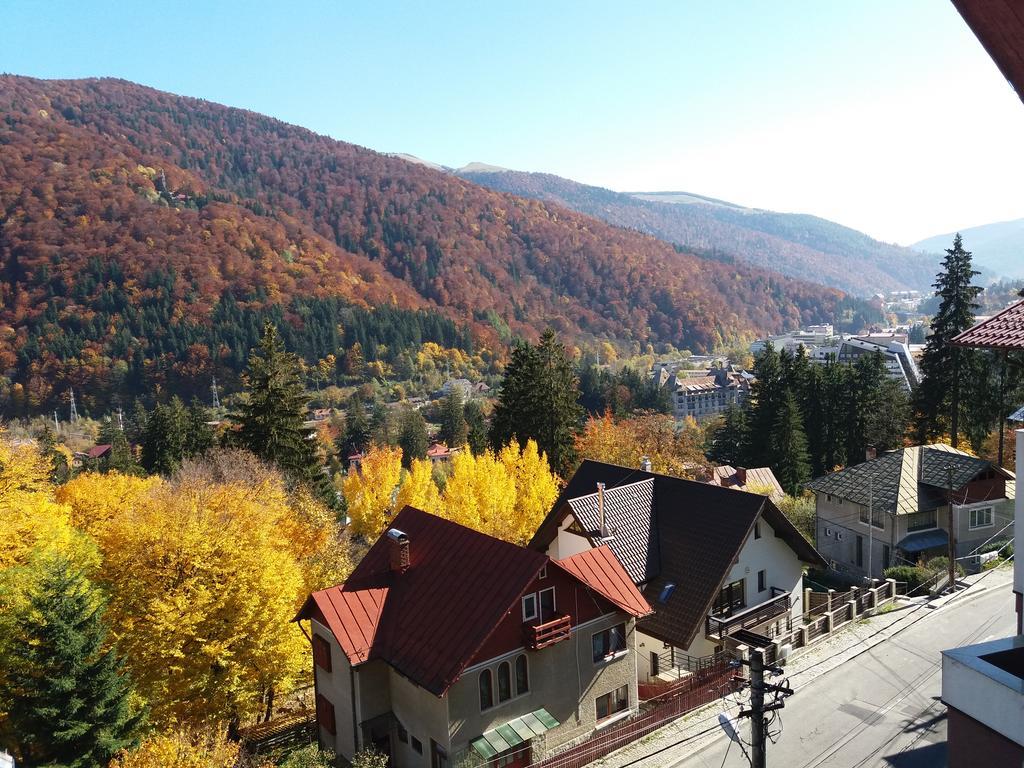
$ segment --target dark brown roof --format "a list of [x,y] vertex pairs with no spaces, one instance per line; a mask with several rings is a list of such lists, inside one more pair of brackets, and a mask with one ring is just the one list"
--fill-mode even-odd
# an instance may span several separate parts
[[967,347],[1012,350],[1024,350],[1024,300],[1021,300],[988,319],[978,323],[954,337],[951,344]]
[[[378,657],[436,696],[444,694],[550,559],[544,554],[502,541],[408,506],[395,517],[391,527],[406,533],[410,542],[410,566],[403,574],[391,573],[389,541],[385,532],[375,543],[344,584],[312,593],[295,618],[308,620],[318,609],[353,666]],[[554,563],[615,606],[637,617],[651,611],[616,560],[596,556],[571,562]],[[632,594],[622,585],[629,582]]]
[[1018,0],[952,0],[955,6],[1002,73],[1015,89],[1019,97],[1024,101],[1024,8]]
[[[641,620],[641,626],[648,634],[681,647],[688,647],[701,629],[722,584],[759,516],[793,549],[801,560],[825,568],[826,562],[767,497],[708,484],[587,460],[579,467],[533,539],[530,546],[545,551],[555,537],[562,521],[578,507],[570,501],[592,494],[598,481],[606,483],[606,499],[628,493],[636,497],[631,501],[617,500],[615,509],[639,509],[641,516],[650,515],[652,526],[619,526],[609,546],[617,556],[633,557],[642,551],[644,568],[656,567],[643,584],[643,594],[656,613]],[[657,600],[668,582],[677,585],[665,602]],[[646,499],[653,509],[641,510]],[[639,535],[637,540],[623,541],[619,539]],[[649,497],[648,482],[654,491]]]

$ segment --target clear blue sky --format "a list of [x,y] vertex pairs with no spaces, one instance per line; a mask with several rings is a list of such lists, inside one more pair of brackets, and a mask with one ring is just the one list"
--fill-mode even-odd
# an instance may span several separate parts
[[6,0],[0,18],[0,71],[46,78],[113,76],[264,113],[380,151],[402,151],[451,166],[480,161],[523,170],[546,171],[619,190],[681,189],[755,206],[820,214],[885,239],[905,243],[950,230],[1024,215],[1018,184],[1024,173],[1024,108],[949,2],[940,0],[809,0],[805,2],[537,2],[393,3],[388,2],[104,3]]

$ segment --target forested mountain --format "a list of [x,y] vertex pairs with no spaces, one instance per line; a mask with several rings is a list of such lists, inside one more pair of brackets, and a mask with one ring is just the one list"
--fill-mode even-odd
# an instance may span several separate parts
[[[988,269],[1000,276],[1015,278],[1024,278],[1024,218],[972,227],[960,230],[965,248],[973,253],[975,264]],[[914,244],[912,248],[923,251],[940,251],[950,247],[955,233],[951,232],[926,239]]]
[[535,339],[548,324],[573,341],[604,338],[705,350],[724,340],[814,321],[857,321],[865,306],[834,291],[758,269],[706,260],[645,235],[617,228],[554,205],[494,192],[436,170],[328,138],[258,114],[169,94],[119,80],[46,81],[3,75],[0,79],[0,367],[4,405],[24,409],[50,408],[72,383],[83,390],[87,408],[142,393],[206,391],[210,375],[229,378],[239,371],[265,317],[285,319],[284,340],[311,361],[360,340],[368,359],[390,356],[428,339],[449,346],[497,346],[516,334]]
[[619,193],[547,174],[516,172],[476,172],[463,169],[456,172],[462,177],[491,188],[562,205],[622,227],[633,229],[723,260],[734,259],[794,277],[808,279],[865,297],[881,291],[927,288],[933,280],[942,258],[874,240],[863,233],[818,217],[747,208],[711,198],[681,192]]

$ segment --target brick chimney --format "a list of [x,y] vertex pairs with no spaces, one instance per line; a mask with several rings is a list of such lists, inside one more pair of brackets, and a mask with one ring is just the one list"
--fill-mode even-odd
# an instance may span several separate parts
[[877,449],[871,445],[866,448],[866,460],[869,461],[873,460],[877,458]]
[[397,529],[392,528],[387,531],[390,566],[390,570],[395,573],[403,573],[410,567],[410,541],[408,536],[403,532]]
[[645,455],[641,457],[640,469],[645,472],[652,472],[652,465],[651,461],[649,457]]
[[597,489],[598,510],[599,518],[599,535],[603,540],[607,535],[605,516],[604,499],[605,482],[597,482]]
[[736,467],[736,480],[739,485],[746,485],[747,479],[747,472],[746,468],[740,467]]

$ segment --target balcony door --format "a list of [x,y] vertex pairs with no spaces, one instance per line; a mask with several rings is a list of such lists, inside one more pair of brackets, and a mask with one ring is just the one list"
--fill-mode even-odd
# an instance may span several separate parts
[[741,579],[725,585],[721,590],[714,606],[714,614],[721,616],[729,616],[745,607],[745,579]]
[[556,614],[555,597],[555,588],[548,588],[539,591],[539,604],[540,612],[539,623],[543,623],[549,621],[554,618]]

